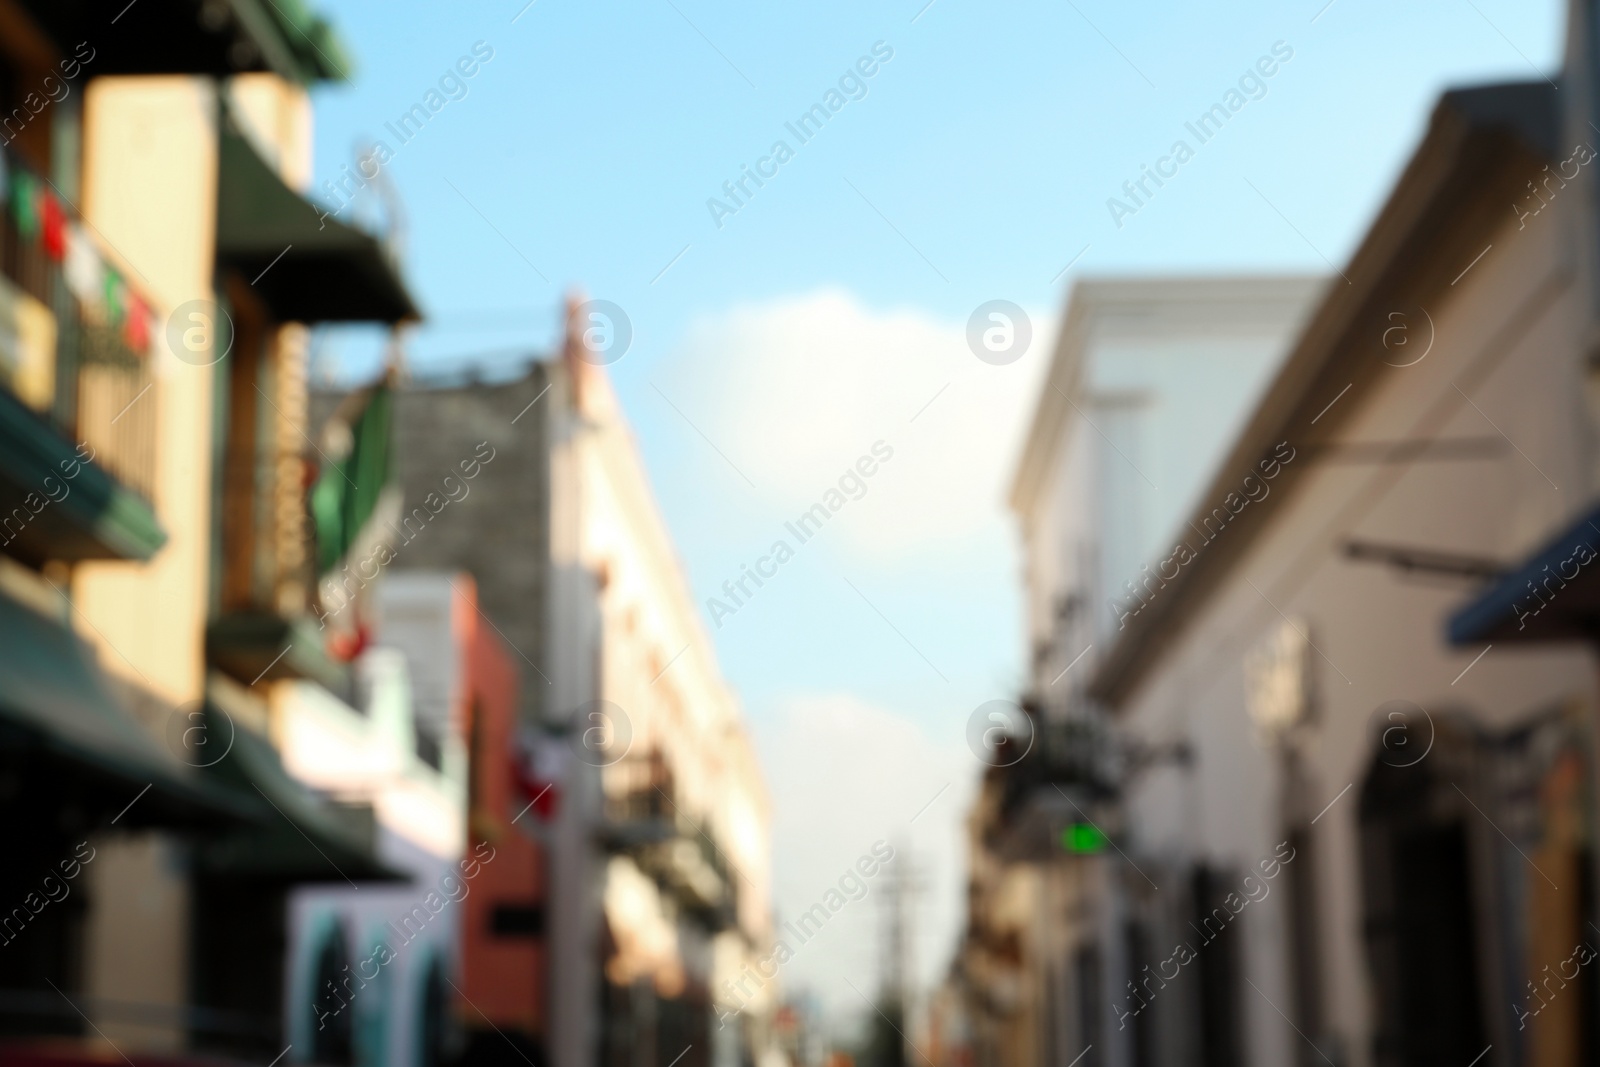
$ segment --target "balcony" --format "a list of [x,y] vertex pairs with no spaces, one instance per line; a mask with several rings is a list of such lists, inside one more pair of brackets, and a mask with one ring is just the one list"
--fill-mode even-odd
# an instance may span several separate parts
[[[274,164],[264,158],[235,114],[225,106],[218,138],[216,265],[219,292],[228,304],[233,340],[219,398],[222,490],[219,502],[218,615],[207,632],[208,661],[246,684],[283,678],[305,678],[341,694],[349,689],[348,663],[368,639],[359,605],[368,582],[379,533],[379,503],[394,498],[392,400],[387,382],[376,383],[347,399],[322,431],[309,423],[302,327],[325,322],[397,323],[417,318],[416,307],[382,241],[330,217],[287,185]],[[309,442],[325,433],[346,442],[341,446],[312,446]],[[419,735],[424,757],[443,756],[428,736]]]
[[10,185],[0,217],[0,389],[0,539],[7,552],[34,564],[49,559],[147,559],[165,541],[150,505],[155,491],[157,406],[149,351],[153,328],[147,302],[104,259],[67,204],[13,154],[3,154]]
[[1025,704],[1034,732],[1029,743],[1008,737],[993,755],[994,764],[986,773],[985,788],[995,796],[991,821],[985,829],[986,844],[1008,861],[1038,860],[1063,853],[1062,833],[1075,824],[1094,823],[1104,827],[1109,810],[1108,803],[1116,798],[1124,761],[1117,745],[1096,716],[1083,714],[1062,718],[1047,718],[1030,704]]
[[627,853],[686,911],[700,918],[711,929],[724,929],[735,922],[736,888],[732,866],[710,835],[709,827],[685,814],[678,801],[672,769],[658,749],[645,756],[627,758],[607,768],[602,836],[606,845],[614,851]]
[[[1105,798],[1115,793],[1116,772],[1112,742],[1104,727],[1091,717],[1083,715],[1062,719],[1048,719],[1034,714],[1035,735],[1025,754],[1009,765],[994,767],[989,773],[998,775],[1001,783],[1001,811],[1009,815],[1037,792],[1054,792],[1059,788]],[[996,757],[996,763],[1004,763],[1009,757],[1003,752]],[[1015,741],[1008,738],[1007,745],[1016,745]]]
[[603,833],[606,845],[614,851],[625,852],[669,839],[672,835],[675,813],[671,797],[675,791],[672,773],[659,750],[642,757],[627,757],[604,770],[605,787]]

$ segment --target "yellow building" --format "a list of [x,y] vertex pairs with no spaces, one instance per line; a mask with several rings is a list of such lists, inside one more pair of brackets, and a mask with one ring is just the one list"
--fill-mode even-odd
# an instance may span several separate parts
[[416,313],[379,241],[320,213],[296,191],[310,178],[310,81],[345,78],[349,65],[329,27],[295,2],[204,4],[149,0],[117,12],[30,0],[0,1],[0,116],[5,200],[0,232],[0,737],[0,802],[11,807],[1,888],[10,923],[0,964],[0,1033],[83,1035],[119,1049],[204,1047],[280,1052],[284,895],[298,882],[392,874],[373,855],[371,818],[321,801],[284,771],[273,744],[272,686],[289,678],[341,689],[349,674],[302,635],[314,584],[305,503],[305,323],[338,320],[400,321]]

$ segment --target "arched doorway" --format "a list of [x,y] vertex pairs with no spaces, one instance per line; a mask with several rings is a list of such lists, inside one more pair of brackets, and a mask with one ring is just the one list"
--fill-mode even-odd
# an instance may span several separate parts
[[391,1023],[392,991],[391,970],[381,962],[388,957],[384,927],[379,927],[369,935],[367,954],[355,964],[353,970],[360,976],[360,994],[353,1006],[354,1016],[352,1040],[354,1061],[358,1067],[390,1067],[388,1031]]
[[1445,1067],[1483,1057],[1483,1065],[1593,1063],[1600,991],[1592,950],[1595,916],[1592,834],[1594,800],[1589,735],[1582,709],[1550,708],[1504,730],[1490,730],[1464,714],[1431,714],[1415,707],[1400,725],[1412,739],[1432,740],[1432,748],[1385,746],[1380,736],[1360,793],[1359,818],[1365,941],[1375,994],[1374,1067]]
[[312,986],[311,1049],[310,1060],[320,1065],[353,1065],[353,1032],[355,1012],[351,1008],[355,983],[351,976],[345,931],[342,923],[334,919],[322,932],[313,956]]
[[447,1013],[446,979],[443,962],[439,954],[433,953],[423,971],[416,1016],[418,1029],[416,1067],[443,1067],[446,1054]]

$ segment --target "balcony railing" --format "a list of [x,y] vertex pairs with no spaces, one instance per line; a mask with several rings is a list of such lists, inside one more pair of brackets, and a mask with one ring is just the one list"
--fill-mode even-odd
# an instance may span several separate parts
[[607,823],[619,827],[654,824],[671,825],[676,815],[673,798],[676,792],[672,771],[660,750],[653,750],[646,754],[629,756],[605,768],[606,786],[604,808]]
[[711,928],[724,928],[735,922],[737,894],[736,874],[721,847],[712,840],[710,826],[682,810],[671,767],[658,749],[645,755],[631,756],[605,769],[608,776],[605,810],[606,835],[610,846],[633,855],[640,867],[673,893],[683,907],[700,916]]
[[68,203],[12,153],[3,153],[7,177],[0,223],[0,381],[71,440],[127,486],[150,500],[154,496],[156,407],[149,353],[137,349],[130,339],[147,349],[151,328],[147,302],[103,259]]
[[1090,795],[1111,796],[1117,791],[1114,744],[1104,726],[1089,715],[1048,721],[1035,711],[1030,717],[1034,724],[1034,737],[1021,758],[1010,763],[1003,752],[989,773],[999,781],[1001,814],[1008,817],[1037,793],[1049,794],[1061,789],[1086,790]]

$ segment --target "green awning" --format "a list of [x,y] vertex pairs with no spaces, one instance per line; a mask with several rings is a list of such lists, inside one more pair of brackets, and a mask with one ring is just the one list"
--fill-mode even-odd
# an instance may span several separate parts
[[328,21],[315,13],[301,0],[229,0],[229,5],[239,25],[249,31],[264,53],[265,65],[279,73],[306,82],[317,80],[350,81],[353,71],[353,61],[343,43]]
[[92,57],[81,67],[84,76],[136,74],[184,74],[220,76],[267,70],[300,83],[351,80],[352,59],[331,25],[300,0],[145,0],[123,5],[94,0],[21,0],[22,6],[63,54]]
[[421,317],[387,249],[376,237],[342,222],[290,189],[227,117],[220,135],[217,246],[218,262],[238,270],[280,320],[305,323],[354,321],[396,323]]
[[123,708],[91,651],[71,630],[6,596],[0,594],[0,757],[31,775],[38,775],[77,804],[110,818],[125,804],[132,804],[118,826],[161,825],[213,825],[249,819],[251,812],[227,792],[170,753]]
[[94,559],[149,560],[167,539],[149,504],[95,463],[79,461],[75,446],[7,389],[0,388],[0,542],[6,553],[34,563],[52,559],[71,561]]
[[[204,769],[188,766],[167,750],[125,711],[89,649],[69,629],[0,594],[0,766],[40,811],[79,808],[91,826],[113,823],[120,829],[157,826],[208,831],[199,860],[210,873],[251,875],[291,882],[391,880],[403,877],[376,858],[376,826],[370,809],[342,805],[320,796],[288,774],[271,743],[208,704],[203,709],[207,746],[218,745],[224,754]],[[61,800],[45,799],[47,789]]]
[[207,627],[205,643],[207,661],[246,686],[283,679],[304,679],[316,682],[337,693],[349,683],[349,668],[329,657],[325,650],[325,637],[308,616],[286,617],[274,613],[252,612],[225,615],[212,621]]
[[317,795],[289,774],[271,743],[213,708],[209,710],[208,736],[231,738],[232,744],[226,756],[208,769],[213,776],[255,804],[261,825],[210,842],[200,850],[198,861],[207,874],[276,879],[291,882],[343,882],[404,880],[409,877],[384,865],[376,856],[376,825],[371,808],[343,805]]

